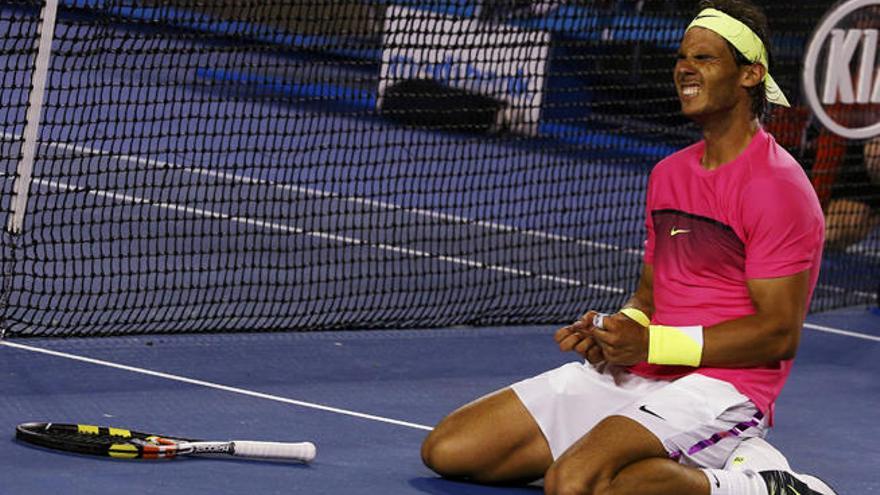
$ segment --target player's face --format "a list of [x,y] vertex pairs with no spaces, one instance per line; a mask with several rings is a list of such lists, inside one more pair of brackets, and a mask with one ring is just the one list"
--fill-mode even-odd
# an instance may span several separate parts
[[674,73],[674,80],[684,115],[700,123],[704,123],[712,118],[725,115],[734,109],[737,105],[748,104],[748,94],[741,85],[741,71],[724,39],[710,30],[696,27],[687,31],[678,52]]

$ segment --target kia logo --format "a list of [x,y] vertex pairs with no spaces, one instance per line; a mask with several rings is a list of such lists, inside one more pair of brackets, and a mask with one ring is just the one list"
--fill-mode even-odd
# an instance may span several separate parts
[[[829,130],[848,139],[867,139],[880,135],[880,111],[867,111],[867,120],[863,117],[861,122],[840,122],[828,114],[828,106],[843,107],[860,105],[864,116],[866,105],[880,105],[880,73],[877,69],[878,30],[880,26],[880,11],[864,11],[862,17],[858,17],[862,8],[880,9],[880,0],[848,0],[839,4],[826,15],[815,31],[809,43],[803,67],[803,89],[809,105],[820,122]],[[818,86],[817,79],[822,82]]]

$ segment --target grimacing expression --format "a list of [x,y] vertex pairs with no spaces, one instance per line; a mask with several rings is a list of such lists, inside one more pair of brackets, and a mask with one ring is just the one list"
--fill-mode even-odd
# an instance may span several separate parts
[[684,115],[700,123],[705,121],[715,115],[725,114],[738,105],[744,104],[748,106],[751,102],[743,83],[743,68],[737,64],[727,43],[721,36],[710,30],[695,26],[685,34],[678,51],[674,72],[674,81]]

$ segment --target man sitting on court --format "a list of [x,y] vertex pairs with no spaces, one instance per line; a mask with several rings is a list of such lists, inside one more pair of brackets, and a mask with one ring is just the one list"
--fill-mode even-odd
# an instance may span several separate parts
[[757,8],[743,0],[701,1],[700,11],[683,36],[673,73],[682,112],[701,127],[703,140],[662,160],[653,170],[648,185],[646,211],[647,243],[638,288],[619,312],[602,317],[592,310],[579,321],[557,331],[554,337],[563,351],[573,350],[586,358],[515,384],[458,409],[443,420],[426,438],[421,451],[426,465],[443,476],[489,483],[526,482],[544,477],[545,493],[705,495],[802,495],[835,493],[817,478],[792,473],[785,459],[763,440],[773,414],[773,405],[790,371],[821,260],[824,222],[818,199],[802,168],[759,124],[768,103],[789,104],[769,72],[766,20]]

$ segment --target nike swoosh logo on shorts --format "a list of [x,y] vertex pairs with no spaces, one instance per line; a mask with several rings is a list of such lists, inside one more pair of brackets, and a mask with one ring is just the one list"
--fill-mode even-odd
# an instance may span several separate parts
[[639,407],[639,410],[651,415],[652,415],[660,419],[665,421],[665,418],[650,410],[644,405],[643,405]]

